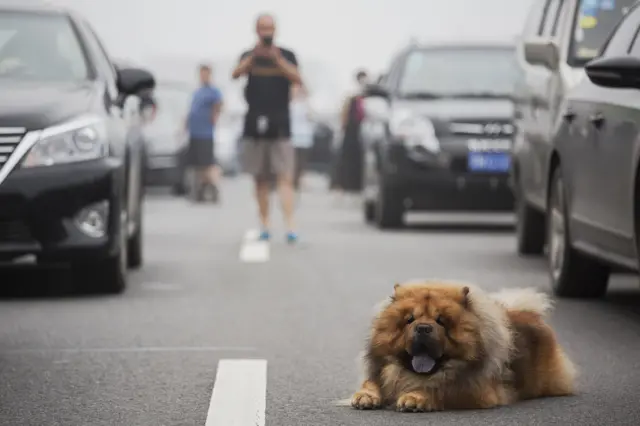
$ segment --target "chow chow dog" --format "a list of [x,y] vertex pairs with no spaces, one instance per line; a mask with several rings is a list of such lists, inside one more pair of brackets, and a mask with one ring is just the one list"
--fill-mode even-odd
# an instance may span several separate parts
[[375,316],[363,357],[364,377],[361,387],[348,402],[352,407],[363,410],[390,407],[403,412],[415,412],[491,408],[511,404],[517,401],[541,397],[570,395],[574,393],[575,368],[557,341],[553,330],[545,321],[545,315],[551,306],[548,296],[530,289],[505,290],[489,295],[473,285],[429,281],[395,284],[394,293]]

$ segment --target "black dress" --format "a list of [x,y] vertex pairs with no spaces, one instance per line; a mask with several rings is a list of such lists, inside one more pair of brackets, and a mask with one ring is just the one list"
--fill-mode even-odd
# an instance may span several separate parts
[[337,187],[346,192],[361,192],[363,188],[363,150],[360,137],[361,113],[359,108],[361,100],[360,96],[355,96],[350,99],[348,109],[346,125],[342,143],[340,147],[337,168]]

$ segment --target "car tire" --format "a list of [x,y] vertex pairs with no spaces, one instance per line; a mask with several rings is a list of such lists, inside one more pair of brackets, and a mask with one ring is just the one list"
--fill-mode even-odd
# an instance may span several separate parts
[[378,228],[383,229],[394,229],[401,228],[404,224],[404,212],[403,199],[398,196],[396,192],[384,187],[383,183],[378,191],[377,199],[375,203],[375,221]]
[[123,292],[127,285],[127,269],[128,257],[127,253],[126,220],[123,220],[120,231],[119,242],[116,254],[108,256],[104,259],[86,262],[79,261],[71,265],[73,277],[76,287],[108,294],[118,294]]
[[375,202],[371,200],[365,200],[363,204],[363,210],[364,218],[366,223],[371,223],[375,220],[376,210]]
[[571,240],[569,232],[568,210],[561,170],[559,165],[553,172],[552,176],[547,213],[547,238],[549,243],[548,264],[553,292],[560,297],[573,298],[601,298],[606,293],[611,272],[611,268],[595,259],[580,252],[571,246]]
[[517,253],[521,255],[539,255],[543,254],[546,239],[545,228],[545,214],[537,210],[528,204],[523,194],[521,187],[518,187],[515,196]]
[[144,216],[143,212],[144,202],[144,197],[141,196],[140,199],[135,220],[136,222],[135,233],[128,239],[127,246],[127,267],[133,269],[137,269],[141,267],[144,261],[144,247],[143,234]]

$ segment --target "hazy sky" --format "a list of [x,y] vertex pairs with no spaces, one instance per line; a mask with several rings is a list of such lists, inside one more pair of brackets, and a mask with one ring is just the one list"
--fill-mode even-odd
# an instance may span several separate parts
[[520,31],[531,0],[241,0],[51,0],[71,6],[85,15],[92,23],[114,55],[136,57],[177,55],[207,59],[219,57],[234,57],[254,43],[254,21],[257,14],[264,11],[272,13],[277,17],[279,44],[293,48],[299,55],[322,61],[336,73],[341,81],[347,81],[354,69],[361,66],[378,73],[388,64],[391,54],[413,37],[425,40],[431,39],[472,38],[511,39]]

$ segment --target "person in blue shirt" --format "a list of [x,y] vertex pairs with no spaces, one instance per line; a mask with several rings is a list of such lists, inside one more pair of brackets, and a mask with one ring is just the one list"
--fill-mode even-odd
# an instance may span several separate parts
[[222,107],[222,95],[220,90],[212,84],[211,79],[212,70],[211,66],[204,64],[199,67],[200,86],[193,94],[187,121],[187,129],[189,136],[189,144],[187,156],[187,165],[193,168],[197,172],[196,193],[196,200],[203,201],[207,190],[209,189],[214,202],[219,202],[219,193],[218,184],[221,174],[215,158],[214,143],[215,126],[218,120]]

